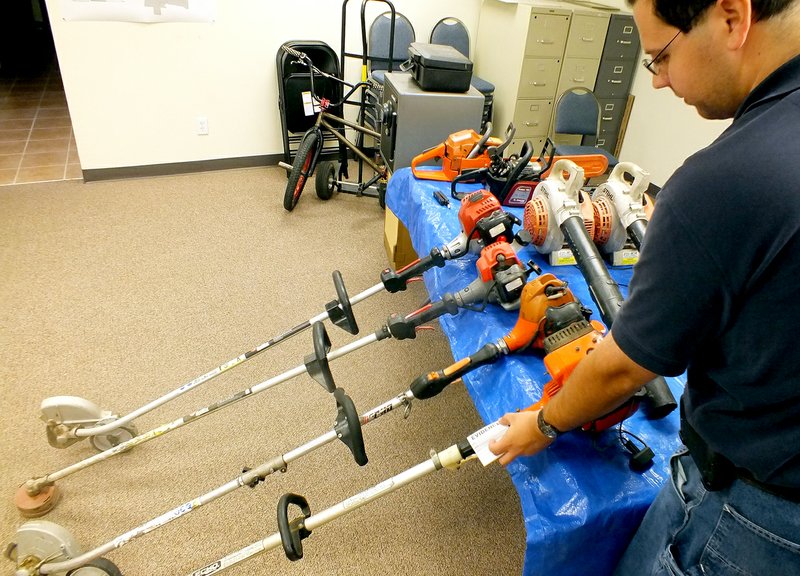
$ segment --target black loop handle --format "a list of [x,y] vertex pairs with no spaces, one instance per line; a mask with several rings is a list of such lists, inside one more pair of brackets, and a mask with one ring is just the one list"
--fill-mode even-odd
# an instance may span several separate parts
[[326,304],[326,310],[331,321],[336,325],[353,335],[358,334],[359,330],[345,286],[341,273],[337,269],[333,273],[333,280],[337,295],[337,299]]
[[[302,496],[291,493],[286,493],[280,499],[278,503],[277,510],[278,528],[285,554],[290,561],[297,561],[303,557],[303,549],[302,540],[308,537],[312,532],[304,527],[303,521],[311,515],[310,508],[306,499]],[[293,504],[299,507],[303,515],[290,522],[288,518],[288,507]]]
[[336,389],[335,382],[329,366],[327,355],[331,348],[331,343],[325,327],[322,322],[315,322],[312,328],[312,335],[313,339],[314,353],[305,357],[305,363],[306,369],[309,375],[323,386],[327,391],[333,393]]
[[356,462],[359,466],[365,466],[368,462],[368,458],[366,454],[360,419],[359,415],[352,400],[341,387],[334,391],[334,397],[337,403],[337,416],[335,429],[339,438],[350,450],[353,455]]
[[475,191],[466,192],[462,193],[456,192],[456,186],[459,182],[472,183],[479,182],[485,180],[488,169],[486,168],[480,168],[472,170],[466,171],[459,174],[451,181],[451,197],[457,200],[461,200],[465,197],[473,193]]

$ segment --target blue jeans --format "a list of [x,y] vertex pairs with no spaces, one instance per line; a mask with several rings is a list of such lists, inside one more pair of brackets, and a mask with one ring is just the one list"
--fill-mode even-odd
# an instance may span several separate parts
[[671,458],[671,475],[648,511],[615,572],[615,576],[784,576],[800,576],[800,504],[776,497],[740,480],[735,481],[728,489],[708,492],[702,484],[700,473],[687,451],[683,448]]

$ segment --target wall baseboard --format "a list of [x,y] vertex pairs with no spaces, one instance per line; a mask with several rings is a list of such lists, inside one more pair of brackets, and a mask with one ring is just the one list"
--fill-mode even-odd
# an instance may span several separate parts
[[220,170],[269,166],[274,166],[284,159],[282,154],[276,154],[195,161],[150,165],[132,166],[113,168],[82,170],[84,182],[172,175]]

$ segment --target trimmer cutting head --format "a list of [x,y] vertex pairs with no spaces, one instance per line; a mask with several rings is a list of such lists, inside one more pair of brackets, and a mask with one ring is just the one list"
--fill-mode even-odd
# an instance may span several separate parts
[[35,495],[31,495],[24,484],[17,489],[14,498],[14,503],[21,515],[27,518],[36,518],[44,515],[54,508],[60,499],[61,495],[60,489],[55,485],[46,486]]

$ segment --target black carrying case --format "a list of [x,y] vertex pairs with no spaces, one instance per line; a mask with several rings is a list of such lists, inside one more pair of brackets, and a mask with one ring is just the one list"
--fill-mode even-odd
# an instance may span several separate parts
[[415,80],[423,90],[430,91],[453,92],[465,92],[469,90],[473,65],[472,61],[451,46],[444,45],[414,42],[410,44],[408,50],[410,66]]

